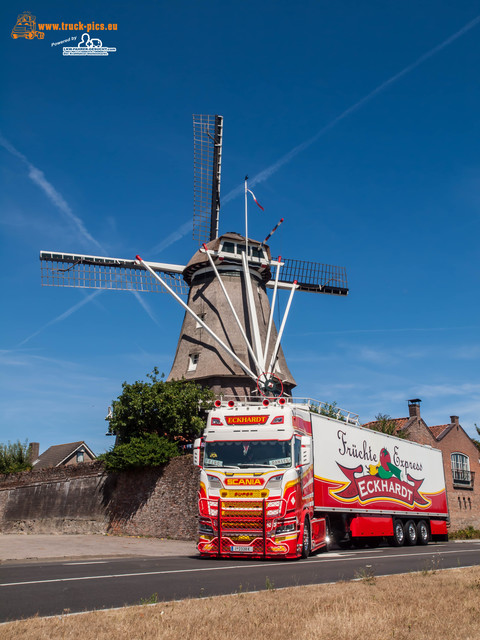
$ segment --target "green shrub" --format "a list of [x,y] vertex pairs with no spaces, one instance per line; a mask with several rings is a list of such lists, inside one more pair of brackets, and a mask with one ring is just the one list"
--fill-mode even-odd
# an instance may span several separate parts
[[468,526],[468,527],[457,531],[449,532],[448,536],[450,540],[461,540],[480,539],[480,530],[476,529],[472,526]]
[[171,442],[165,437],[161,437],[155,433],[150,433],[132,438],[126,443],[119,444],[109,451],[99,457],[104,463],[107,470],[118,471],[135,468],[151,466],[159,466],[167,463],[170,459],[179,455],[178,447],[175,443]]

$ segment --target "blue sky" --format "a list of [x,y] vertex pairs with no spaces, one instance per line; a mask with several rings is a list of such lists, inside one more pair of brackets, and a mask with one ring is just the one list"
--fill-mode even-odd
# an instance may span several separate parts
[[[265,213],[250,209],[249,234],[261,240],[282,216],[286,220],[271,241],[272,254],[346,266],[350,290],[347,299],[302,293],[295,296],[282,346],[297,384],[296,395],[334,402],[370,421],[379,411],[398,418],[407,415],[407,398],[422,398],[422,415],[429,425],[447,423],[454,414],[471,436],[480,420],[479,356],[480,114],[480,3],[463,1],[268,2],[141,2],[66,3],[30,0],[29,5],[2,6],[0,132],[0,228],[2,305],[0,355],[0,440],[40,441],[41,450],[62,442],[85,440],[98,454],[113,444],[105,434],[107,406],[120,394],[122,382],[143,379],[154,366],[169,374],[184,313],[167,295],[145,294],[140,301],[130,293],[40,287],[40,249],[146,259],[185,264],[196,248],[191,235],[193,176],[192,113],[218,113],[224,116],[221,231],[243,230],[243,201],[236,190],[248,172]],[[17,14],[29,9],[40,23],[115,22],[118,30],[90,33],[117,50],[106,57],[65,57],[60,42],[79,31],[47,32],[43,41],[10,38]]]

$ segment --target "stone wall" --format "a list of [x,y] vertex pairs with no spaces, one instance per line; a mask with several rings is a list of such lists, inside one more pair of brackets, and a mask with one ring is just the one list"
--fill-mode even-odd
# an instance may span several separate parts
[[100,462],[0,476],[0,533],[89,533],[112,532],[119,534],[151,536],[190,540],[195,539],[197,530],[197,497],[198,471],[193,465],[191,456],[183,456],[174,459],[163,467],[148,468],[118,473],[107,473]]

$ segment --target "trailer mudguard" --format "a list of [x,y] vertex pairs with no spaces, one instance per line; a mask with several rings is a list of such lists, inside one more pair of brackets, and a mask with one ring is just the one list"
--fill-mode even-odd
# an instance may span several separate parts
[[389,516],[357,516],[352,519],[350,525],[350,529],[352,537],[374,537],[393,536],[393,519]]

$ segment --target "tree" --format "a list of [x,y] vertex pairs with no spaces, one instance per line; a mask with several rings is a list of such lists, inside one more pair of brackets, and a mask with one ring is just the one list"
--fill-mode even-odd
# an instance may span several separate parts
[[386,414],[382,414],[378,413],[375,418],[375,422],[369,425],[370,429],[386,434],[390,435],[394,435],[399,438],[406,439],[408,435],[403,431],[399,429],[397,433],[397,425],[396,421]]
[[32,466],[30,461],[28,440],[23,443],[19,440],[13,443],[9,441],[8,444],[0,444],[0,473],[4,474],[20,472],[21,471],[30,470]]
[[337,419],[346,422],[345,417],[341,415],[340,410],[337,406],[336,400],[332,403],[324,403],[318,406],[310,405],[310,412],[315,413],[325,416]]
[[342,421],[345,421],[345,417],[341,415],[340,410],[337,406],[336,400],[332,403],[326,403],[320,407],[320,414],[329,417],[335,418]]
[[171,442],[190,442],[201,433],[205,425],[205,420],[200,416],[213,406],[214,393],[193,381],[175,380],[166,382],[158,378],[158,369],[154,368],[151,374],[147,374],[149,382],[137,381],[132,384],[124,382],[122,386],[122,394],[113,402],[112,415],[109,421],[109,432],[118,436],[118,443],[128,443],[132,438],[151,433],[155,433]]
[[158,378],[158,369],[154,368],[151,374],[147,374],[149,381],[137,381],[132,384],[124,382],[122,386],[122,393],[113,403],[111,416],[109,420],[109,433],[118,437],[114,448],[100,457],[108,470],[121,470],[134,467],[155,466],[164,464],[180,453],[178,445],[182,443],[189,443],[202,432],[205,426],[205,419],[201,416],[213,406],[214,393],[192,381],[180,380],[164,381]]

